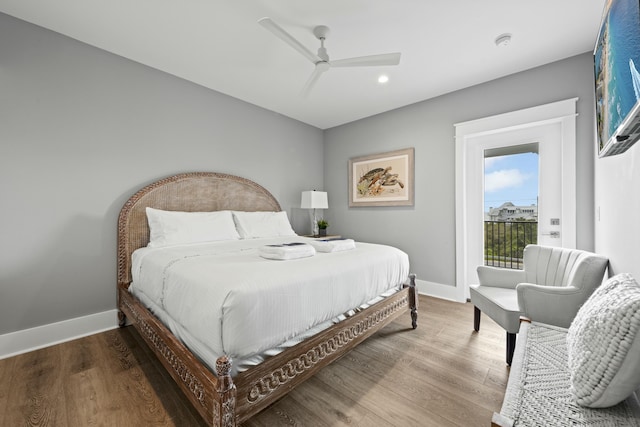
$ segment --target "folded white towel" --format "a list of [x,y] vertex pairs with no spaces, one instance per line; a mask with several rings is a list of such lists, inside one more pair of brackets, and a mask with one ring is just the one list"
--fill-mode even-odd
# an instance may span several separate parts
[[295,242],[293,243],[287,243],[275,245],[266,245],[259,248],[259,255],[264,258],[278,260],[289,260],[314,256],[316,252],[313,246],[303,243]]
[[317,252],[334,252],[355,249],[355,241],[352,239],[320,239],[316,240],[312,240],[308,243],[313,246]]

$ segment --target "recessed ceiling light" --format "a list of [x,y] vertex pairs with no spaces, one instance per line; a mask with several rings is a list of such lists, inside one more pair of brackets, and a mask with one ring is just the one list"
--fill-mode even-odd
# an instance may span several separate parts
[[508,46],[511,40],[512,36],[511,34],[507,33],[499,35],[495,40],[495,43],[497,47],[504,47]]
[[386,75],[380,75],[378,78],[378,83],[383,84],[388,82],[389,81],[389,77]]

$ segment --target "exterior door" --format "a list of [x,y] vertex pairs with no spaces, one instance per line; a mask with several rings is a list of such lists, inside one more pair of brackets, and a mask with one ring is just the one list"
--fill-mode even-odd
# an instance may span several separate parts
[[468,297],[468,284],[477,283],[476,266],[484,264],[484,167],[485,151],[526,145],[537,144],[539,157],[538,244],[576,248],[575,175],[575,99],[542,106],[456,125],[456,257],[457,263],[456,283],[457,299],[464,302]]

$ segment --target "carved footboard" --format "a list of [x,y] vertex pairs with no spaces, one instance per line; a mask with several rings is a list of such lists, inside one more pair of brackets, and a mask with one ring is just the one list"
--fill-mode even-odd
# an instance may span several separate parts
[[415,275],[410,275],[410,283],[402,290],[301,343],[236,376],[234,381],[230,375],[232,360],[223,356],[216,361],[217,376],[212,373],[147,310],[124,288],[120,288],[119,305],[121,312],[129,318],[172,377],[204,419],[213,427],[232,427],[240,424],[276,401],[302,382],[315,374],[318,370],[336,360],[371,335],[409,310],[411,314],[413,328],[417,327],[417,295],[415,285]]

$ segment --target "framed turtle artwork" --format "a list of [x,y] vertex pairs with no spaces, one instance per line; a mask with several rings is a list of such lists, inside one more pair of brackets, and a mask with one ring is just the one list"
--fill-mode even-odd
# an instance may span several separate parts
[[349,207],[390,206],[414,206],[414,147],[400,150],[349,159]]

